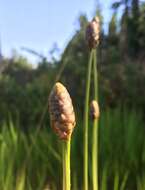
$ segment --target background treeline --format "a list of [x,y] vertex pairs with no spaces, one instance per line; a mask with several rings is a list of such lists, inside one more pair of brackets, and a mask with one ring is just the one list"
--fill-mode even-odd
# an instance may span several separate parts
[[[20,122],[22,126],[29,126],[37,124],[41,117],[43,111],[47,104],[48,95],[52,86],[57,78],[60,76],[60,80],[66,85],[73,99],[76,109],[81,116],[83,110],[85,83],[85,78],[89,53],[85,39],[85,29],[89,19],[84,15],[79,16],[79,27],[68,43],[59,61],[54,59],[49,62],[45,59],[42,59],[38,65],[38,67],[34,69],[28,61],[23,57],[15,55],[11,58],[3,58],[0,63],[0,120],[1,124],[5,120],[10,117]],[[120,104],[126,106],[130,109],[133,108],[144,111],[145,109],[145,2],[141,2],[137,0],[123,0],[112,3],[112,17],[109,23],[108,32],[104,31],[103,18],[100,6],[96,8],[96,13],[101,19],[102,27],[100,45],[98,51],[99,61],[98,59],[99,79],[100,104],[103,109],[107,107],[115,107]],[[122,10],[122,15],[120,18],[120,10]],[[45,117],[46,121],[49,117]]]

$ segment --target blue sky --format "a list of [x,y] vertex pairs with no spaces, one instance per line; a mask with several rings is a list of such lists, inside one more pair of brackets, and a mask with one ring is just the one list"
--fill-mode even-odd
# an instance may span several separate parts
[[[31,48],[48,56],[49,52],[52,48],[53,44],[56,42],[61,51],[62,51],[72,35],[73,35],[78,26],[77,25],[77,19],[80,13],[86,13],[90,20],[95,10],[96,0],[75,0],[71,1],[67,0],[10,0],[2,0],[0,8],[0,33],[2,46],[2,50],[5,55],[11,55],[12,49],[16,49],[20,53],[27,56],[31,61],[35,61],[39,59],[34,57],[28,54],[21,51],[20,48],[24,46]],[[105,0],[104,6],[102,4],[103,9],[103,13],[105,17],[105,22],[108,22],[110,15],[109,8],[110,10],[110,0]]]

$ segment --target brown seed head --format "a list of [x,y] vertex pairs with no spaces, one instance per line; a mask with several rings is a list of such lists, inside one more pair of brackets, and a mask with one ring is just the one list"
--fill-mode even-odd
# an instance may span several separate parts
[[88,24],[86,31],[86,38],[89,49],[95,49],[96,47],[99,43],[100,27],[100,22],[99,17],[94,17],[92,21]]
[[98,119],[100,115],[99,106],[97,101],[95,100],[93,100],[90,105],[90,115],[92,119]]
[[57,82],[54,86],[50,94],[49,99],[49,109],[51,124],[51,126],[55,132],[60,138],[60,139],[67,140],[70,138],[72,133],[75,126],[75,115],[72,103],[72,101],[69,94],[67,90],[61,83]]

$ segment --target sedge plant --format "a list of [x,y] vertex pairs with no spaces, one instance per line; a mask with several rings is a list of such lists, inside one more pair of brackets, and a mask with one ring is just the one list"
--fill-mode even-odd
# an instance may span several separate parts
[[61,83],[57,82],[54,86],[49,97],[49,108],[50,116],[51,126],[57,135],[58,135],[62,142],[63,147],[62,156],[63,174],[63,178],[62,182],[63,186],[63,190],[70,190],[71,188],[70,166],[70,153],[71,139],[71,135],[73,130],[75,126],[75,116],[71,98],[67,90]]
[[[90,58],[88,64],[87,74],[86,83],[85,103],[84,116],[84,172],[83,176],[84,176],[83,180],[83,184],[84,190],[88,190],[89,189],[88,186],[88,131],[89,109],[89,102],[90,92],[91,76],[91,72],[93,64],[94,54],[97,43],[98,45],[99,37],[99,21],[98,17],[95,17],[88,25],[86,31],[86,38],[87,42],[90,52]],[[96,79],[95,82],[96,84]]]
[[94,111],[92,119],[93,119],[93,124],[92,141],[92,182],[93,190],[98,190],[98,121],[100,113],[99,111],[98,98],[98,84],[97,67],[97,63],[96,56],[97,58],[96,50],[94,50],[94,60],[93,64],[94,78],[94,101],[92,101],[92,103],[93,111]]
[[90,89],[91,75],[92,61],[93,55],[93,51],[91,51],[90,54],[90,58],[88,66],[87,80],[86,89],[85,105],[84,116],[84,167],[83,165],[84,169],[83,179],[84,185],[83,183],[84,189],[84,190],[88,190],[88,122],[89,104]]
[[92,184],[93,190],[98,190],[98,121],[100,113],[99,108],[98,102],[95,100],[94,99],[91,103],[90,110],[91,108],[91,117],[93,121],[93,125],[92,138]]

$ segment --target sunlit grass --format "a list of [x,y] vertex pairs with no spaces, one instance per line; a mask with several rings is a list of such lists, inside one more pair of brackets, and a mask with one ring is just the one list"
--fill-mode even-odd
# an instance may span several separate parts
[[[31,156],[29,158],[29,148],[35,137],[35,128],[33,127],[26,132],[22,131],[19,126],[14,126],[12,122],[10,122],[1,126],[0,135],[0,189],[9,190],[30,190],[34,189],[43,190],[48,186],[53,190],[60,189],[62,176],[61,169],[62,165],[61,158],[61,149],[59,140],[50,132],[48,126],[40,130],[31,152]],[[119,108],[114,110],[110,110],[103,112],[100,120],[99,149],[99,186],[101,190],[114,189],[124,190],[128,189],[130,190],[135,189],[144,190],[144,182],[145,174],[144,176],[145,162],[145,150],[144,135],[145,131],[143,122],[140,115],[134,111],[129,111]],[[72,190],[82,189],[83,180],[82,163],[83,158],[82,141],[82,129],[80,121],[77,127],[79,129],[74,131],[72,146],[72,157],[71,161],[72,179]],[[91,165],[88,163],[89,174],[91,174]],[[90,183],[88,187],[92,187]],[[89,142],[89,146],[91,146],[90,141]]]

